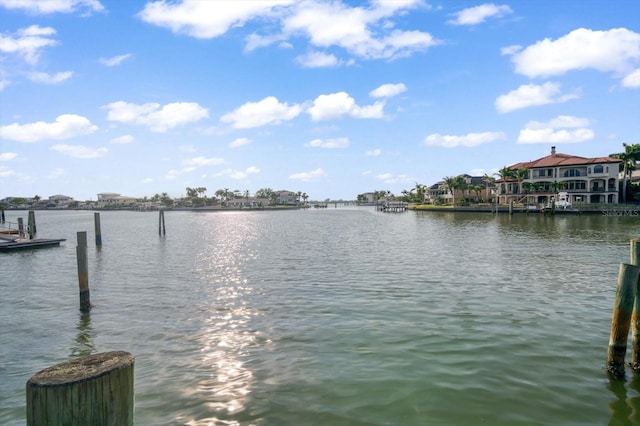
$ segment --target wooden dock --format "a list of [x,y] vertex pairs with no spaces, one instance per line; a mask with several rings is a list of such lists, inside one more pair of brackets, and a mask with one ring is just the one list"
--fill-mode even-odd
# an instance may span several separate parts
[[399,212],[406,212],[408,209],[408,203],[404,202],[385,202],[377,205],[376,207],[377,211],[398,213]]
[[62,241],[66,239],[30,239],[15,237],[10,237],[2,235],[0,237],[0,252],[4,252],[27,249],[48,247],[55,246],[59,246]]

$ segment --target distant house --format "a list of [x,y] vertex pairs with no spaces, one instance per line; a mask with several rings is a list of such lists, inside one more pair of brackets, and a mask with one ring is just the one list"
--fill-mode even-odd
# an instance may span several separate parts
[[619,187],[619,171],[621,160],[609,157],[588,158],[559,153],[552,146],[550,155],[532,161],[519,163],[509,166],[512,170],[523,169],[529,169],[527,174],[520,183],[514,178],[501,179],[497,180],[500,203],[507,204],[511,202],[546,203],[560,191],[567,192],[570,204],[613,204],[618,203]]
[[[473,176],[466,174],[461,175],[467,188],[461,189],[456,189],[453,195],[451,190],[446,185],[445,181],[440,181],[426,189],[425,194],[425,202],[429,204],[435,204],[439,198],[443,203],[451,203],[454,199],[457,202],[466,198],[474,199],[477,201],[482,201],[487,202],[492,198],[494,190],[494,185],[486,182],[482,176]],[[473,188],[479,188],[482,187],[482,190],[478,192]]]
[[275,191],[277,195],[276,204],[281,205],[298,205],[299,199],[297,193],[291,191],[283,190]]
[[228,200],[224,203],[226,207],[242,208],[256,208],[269,206],[270,199],[266,198],[245,197],[241,198],[236,198]]
[[72,197],[58,194],[59,195],[53,195],[47,198],[50,205],[54,205],[57,207],[66,207],[75,200]]
[[117,193],[101,193],[97,195],[97,204],[99,208],[120,206],[127,205],[137,202],[137,198],[131,197],[123,196]]

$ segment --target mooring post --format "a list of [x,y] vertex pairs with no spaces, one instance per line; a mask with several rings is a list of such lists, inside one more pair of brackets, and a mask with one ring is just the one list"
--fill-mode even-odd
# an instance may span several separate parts
[[[634,302],[633,311],[631,321],[631,334],[632,338],[631,359],[630,365],[634,372],[639,373],[640,371],[640,277],[636,284],[636,296]],[[640,267],[640,238],[630,239],[630,264]]]
[[1,223],[5,223],[5,211],[3,207],[1,210],[0,208],[0,221]]
[[95,211],[94,216],[94,220],[95,238],[95,242],[96,246],[100,247],[102,244],[101,226],[100,221],[100,213]]
[[28,223],[30,231],[32,229],[33,234],[37,234],[37,229],[35,215],[35,211],[31,210],[30,209],[28,216]]
[[77,257],[78,281],[79,285],[80,309],[83,312],[87,312],[91,309],[89,285],[88,271],[87,242],[87,234],[85,230],[81,232],[77,232],[77,245],[76,249]]
[[613,310],[612,318],[610,339],[608,347],[606,369],[613,377],[623,377],[625,373],[624,362],[629,331],[637,285],[640,274],[640,270],[639,266],[622,263],[620,265],[616,293]]
[[26,237],[25,236],[24,227],[23,218],[18,218],[18,226],[19,236],[22,238]]
[[159,228],[158,226],[159,235],[166,235],[165,223],[164,210],[160,209],[159,212]]
[[27,426],[41,425],[134,425],[134,355],[123,351],[113,351],[78,357],[43,370],[31,377],[26,383]]

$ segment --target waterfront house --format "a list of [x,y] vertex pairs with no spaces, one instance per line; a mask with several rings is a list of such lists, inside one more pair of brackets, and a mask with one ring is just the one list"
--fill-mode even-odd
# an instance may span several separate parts
[[126,206],[137,201],[137,198],[131,197],[123,196],[117,193],[101,193],[97,195],[97,204],[99,208],[122,206]]
[[509,168],[514,171],[520,169],[528,169],[527,174],[518,180],[515,176],[497,180],[500,204],[508,204],[512,201],[517,203],[540,204],[548,203],[559,191],[568,192],[571,205],[588,204],[618,204],[619,186],[619,172],[621,160],[609,157],[588,158],[572,155],[557,153],[555,146],[551,148],[551,154],[533,161],[512,164]]
[[445,204],[452,203],[455,198],[456,203],[466,199],[472,199],[479,202],[489,202],[493,195],[494,184],[486,182],[482,176],[472,176],[467,174],[463,174],[459,175],[464,182],[464,187],[455,189],[453,194],[444,181],[440,181],[426,189],[425,196],[425,203],[430,204],[437,204],[439,201]]
[[285,190],[276,191],[277,196],[276,203],[279,205],[298,205],[299,199],[297,193],[291,191]]

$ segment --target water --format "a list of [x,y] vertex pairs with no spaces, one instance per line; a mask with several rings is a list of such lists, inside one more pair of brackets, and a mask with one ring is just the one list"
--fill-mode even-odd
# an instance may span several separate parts
[[[136,355],[135,375],[136,423],[140,425],[568,425],[637,424],[640,420],[640,379],[629,372],[626,381],[609,381],[604,369],[619,263],[629,261],[629,240],[640,235],[638,217],[513,215],[426,213],[384,214],[369,208],[330,208],[305,211],[259,212],[166,212],[167,236],[158,237],[158,213],[101,212],[103,248],[93,247],[93,212],[36,211],[39,237],[68,238],[59,248],[0,254],[0,425],[19,425],[25,422],[25,383],[36,372],[78,355],[123,349]],[[76,231],[88,231],[91,301],[95,305],[89,314],[80,314],[75,253]],[[26,212],[8,212],[7,221],[26,216]]]

